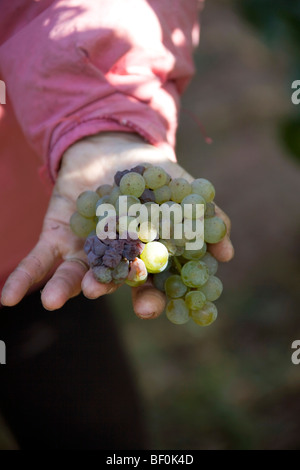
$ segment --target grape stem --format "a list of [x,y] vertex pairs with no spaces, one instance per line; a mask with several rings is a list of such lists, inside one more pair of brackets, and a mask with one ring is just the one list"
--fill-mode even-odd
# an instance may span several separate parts
[[181,273],[181,265],[177,257],[175,255],[174,257],[174,262],[175,266],[179,273]]

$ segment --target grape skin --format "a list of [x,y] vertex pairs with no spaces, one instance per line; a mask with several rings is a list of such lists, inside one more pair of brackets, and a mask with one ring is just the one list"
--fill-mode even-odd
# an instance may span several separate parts
[[203,292],[205,296],[208,301],[214,301],[218,299],[221,295],[223,290],[223,285],[220,279],[215,276],[210,276],[207,282],[200,288],[201,292]]
[[140,204],[140,200],[136,197],[131,195],[127,195],[126,198],[125,210],[124,214],[122,211],[120,214],[120,207],[121,203],[120,198],[122,197],[126,197],[123,195],[118,197],[114,205],[116,210],[116,214],[120,216],[126,216],[128,213],[129,208],[134,204]]
[[137,258],[136,258],[132,264],[131,264],[129,272],[128,277],[125,282],[130,286],[132,287],[136,287],[145,283],[147,279],[148,275],[148,273],[146,267],[144,263],[141,259]]
[[88,190],[83,192],[78,196],[76,203],[76,207],[78,212],[83,216],[87,218],[92,218],[95,214],[95,207],[97,202],[99,198],[99,196],[96,192]]
[[96,224],[94,220],[95,219],[89,219],[84,217],[80,214],[78,212],[74,212],[76,213],[73,213],[70,219],[70,226],[74,234],[81,238],[85,238],[86,237],[94,230],[95,230]]
[[152,166],[154,167],[147,168],[144,172],[143,176],[146,184],[146,187],[154,190],[159,188],[165,185],[167,181],[168,176],[167,175],[163,168],[156,166]]
[[204,223],[204,238],[205,242],[213,244],[217,243],[223,239],[225,237],[226,233],[226,226],[223,220],[216,216],[209,218],[205,218]]
[[164,240],[166,239],[160,239],[159,242],[165,245],[169,253],[169,255],[174,256],[177,254],[178,250],[174,242],[174,240],[170,239]]
[[161,204],[170,200],[171,196],[171,190],[168,185],[164,185],[154,190],[154,193],[155,201],[157,204]]
[[153,275],[153,284],[155,288],[163,292],[165,292],[165,282],[169,277],[171,274],[169,270],[167,269],[159,273]]
[[140,257],[144,262],[149,273],[157,273],[162,271],[166,268],[168,261],[168,251],[166,247],[160,242],[153,241],[146,244],[140,256]]
[[126,279],[129,271],[129,263],[127,260],[123,259],[119,264],[112,272],[112,277],[114,281],[120,281],[120,282]]
[[158,232],[154,225],[149,222],[143,222],[140,226],[138,233],[139,238],[142,242],[147,243],[152,241],[156,239],[158,235]]
[[188,262],[182,267],[181,274],[182,280],[186,286],[196,288],[200,287],[206,283],[209,277],[208,270],[207,266],[202,261],[198,260],[193,260]]
[[112,271],[109,267],[105,267],[104,265],[97,266],[93,267],[92,271],[94,276],[98,282],[106,284],[112,281]]
[[120,188],[117,185],[116,188],[115,186],[110,194],[109,199],[109,203],[113,205],[115,205],[116,202],[118,198],[121,194]]
[[204,241],[202,248],[199,250],[190,250],[184,249],[182,256],[188,260],[202,259],[205,254],[206,254],[207,246],[205,242]]
[[106,184],[102,184],[104,185],[100,185],[96,190],[97,195],[98,194],[100,198],[102,197],[110,194],[113,188],[112,185]]
[[197,194],[192,193],[182,199],[184,200],[181,201],[181,205],[184,210],[184,217],[188,219],[195,219],[197,218],[201,215],[197,213],[196,206],[197,205],[203,204],[204,206],[204,212],[206,207],[206,203],[205,199],[201,196]]
[[215,275],[218,269],[218,262],[211,254],[207,252],[201,259],[206,265],[208,269],[209,275]]
[[191,291],[186,294],[185,298],[185,302],[189,310],[198,310],[202,308],[206,301],[206,297],[205,297],[204,293],[198,290],[194,290],[196,291]]
[[138,198],[142,195],[145,189],[145,182],[143,176],[142,177],[139,173],[133,172],[129,172],[122,177],[120,181],[120,190],[122,194],[134,196]]
[[203,327],[208,326],[214,322],[217,318],[218,312],[216,307],[212,302],[208,301],[207,301],[201,309],[197,310],[190,310],[190,316],[195,323]]
[[167,296],[174,299],[183,297],[186,294],[187,290],[187,286],[183,283],[180,275],[171,275],[165,282],[165,291]]
[[103,204],[109,204],[110,202],[110,197],[109,195],[105,195],[103,196],[99,199],[98,200],[95,206],[95,214],[96,212],[96,211],[98,207],[99,206]]
[[214,217],[215,215],[215,204],[212,202],[208,202],[206,205],[206,209],[204,215],[205,219],[206,218]]
[[155,198],[154,191],[148,188],[147,187],[139,198],[142,203],[146,203],[155,202]]
[[167,303],[166,310],[166,315],[169,320],[173,323],[177,325],[184,324],[188,322],[190,317],[189,316],[189,311],[185,304],[184,300],[182,299],[172,299]]
[[201,195],[206,201],[206,202],[210,202],[214,199],[215,195],[215,189],[211,182],[206,179],[202,178],[197,178],[199,179],[195,179],[192,183],[192,191],[197,194]]
[[172,200],[177,203],[181,203],[182,200],[191,193],[192,189],[191,185],[186,179],[182,178],[174,178],[169,184],[169,188],[170,186],[171,192]]

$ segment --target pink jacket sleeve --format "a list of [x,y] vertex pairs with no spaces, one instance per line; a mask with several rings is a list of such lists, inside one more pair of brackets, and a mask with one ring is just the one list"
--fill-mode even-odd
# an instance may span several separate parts
[[51,178],[55,180],[61,156],[68,147],[83,137],[103,131],[118,131],[137,132],[150,143],[161,148],[169,158],[175,160],[174,147],[180,96],[194,73],[192,54],[193,48],[198,43],[198,0],[84,0],[44,0],[40,3],[29,0],[15,0],[1,5],[0,31],[0,69],[17,117],[25,135],[37,153],[42,156]]

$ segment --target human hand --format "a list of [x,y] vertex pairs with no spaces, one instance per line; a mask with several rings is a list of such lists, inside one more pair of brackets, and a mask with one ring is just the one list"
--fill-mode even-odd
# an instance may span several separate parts
[[[61,308],[67,300],[77,295],[82,291],[87,298],[94,299],[114,291],[119,287],[114,284],[100,284],[93,276],[86,263],[86,256],[83,250],[84,241],[73,234],[69,225],[70,217],[76,208],[76,199],[81,192],[87,189],[94,189],[101,184],[112,181],[116,171],[132,167],[144,161],[163,167],[174,178],[183,177],[190,181],[194,179],[182,167],[163,156],[161,150],[146,143],[136,134],[116,133],[109,132],[89,137],[76,143],[65,152],[57,179],[45,217],[41,234],[38,242],[31,252],[26,256],[8,278],[2,291],[1,304],[8,306],[16,305],[36,283],[44,280],[46,283],[41,295],[42,304],[46,310],[53,310]],[[165,308],[165,297],[163,293],[154,288],[149,279],[144,285],[132,288],[132,298],[134,311],[140,318],[156,318]],[[229,261],[233,256],[233,248],[229,238],[230,230],[230,220],[218,206],[215,213],[225,221],[228,233],[224,239],[215,245],[208,245],[208,250],[220,261]],[[49,275],[52,271],[55,266],[55,272],[49,280]]]

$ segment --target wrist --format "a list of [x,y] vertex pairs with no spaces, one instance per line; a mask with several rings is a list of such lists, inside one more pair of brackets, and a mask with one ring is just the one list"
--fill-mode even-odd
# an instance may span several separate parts
[[75,192],[78,194],[88,188],[93,190],[102,183],[113,182],[114,174],[119,170],[130,168],[145,161],[162,166],[172,163],[163,153],[161,150],[143,140],[138,134],[121,132],[106,132],[84,138],[70,146],[63,156],[56,184],[56,188],[68,197]]

